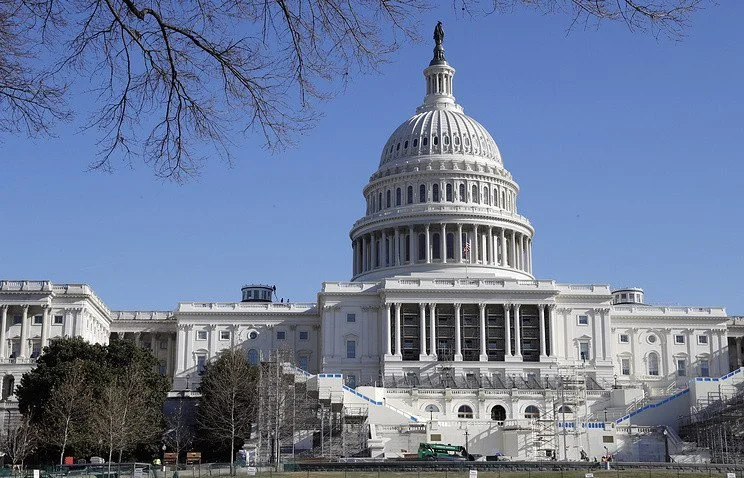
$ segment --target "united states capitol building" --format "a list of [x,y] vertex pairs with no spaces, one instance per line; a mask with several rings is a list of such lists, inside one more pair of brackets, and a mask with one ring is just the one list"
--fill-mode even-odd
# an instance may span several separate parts
[[[677,436],[681,418],[705,407],[712,393],[734,392],[741,378],[743,324],[720,307],[668,307],[646,304],[642,288],[613,289],[605,284],[568,284],[533,276],[532,244],[535,227],[518,211],[519,186],[508,170],[492,135],[457,103],[453,92],[455,69],[446,61],[440,36],[424,76],[425,96],[416,113],[396,128],[382,148],[379,165],[362,191],[367,206],[350,230],[352,278],[345,282],[323,282],[314,302],[276,302],[273,286],[257,284],[246,285],[234,302],[180,302],[173,311],[112,311],[89,285],[15,280],[0,281],[0,360],[3,408],[15,408],[12,390],[52,338],[75,335],[98,344],[114,339],[131,339],[160,359],[162,373],[172,378],[172,396],[194,397],[203,365],[225,349],[241,349],[254,364],[282,349],[293,358],[285,370],[330,409],[363,414],[367,448],[372,456],[393,457],[415,452],[419,442],[457,443],[480,455],[502,453],[515,459],[577,459],[582,451],[595,458],[607,453],[632,459],[664,461],[670,435],[674,437],[671,453],[684,455],[684,441]],[[704,453],[690,453],[691,459],[705,459]]]

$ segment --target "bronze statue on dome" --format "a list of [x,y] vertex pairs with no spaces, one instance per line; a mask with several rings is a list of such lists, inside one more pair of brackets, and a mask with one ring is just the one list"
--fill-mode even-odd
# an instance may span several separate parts
[[441,20],[440,22],[439,20],[435,28],[434,33],[433,39],[435,40],[436,45],[440,45],[443,43],[444,37],[444,33]]

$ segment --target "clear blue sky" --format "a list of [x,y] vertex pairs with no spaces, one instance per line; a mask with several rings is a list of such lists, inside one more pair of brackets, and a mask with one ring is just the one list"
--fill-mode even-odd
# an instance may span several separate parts
[[[3,138],[0,151],[0,278],[89,283],[113,309],[172,309],[179,300],[239,300],[239,288],[246,282],[276,283],[279,296],[296,301],[314,301],[322,281],[349,280],[352,265],[348,229],[365,211],[360,190],[377,167],[380,151],[390,133],[413,112],[425,94],[422,72],[431,57],[431,32],[437,19],[444,21],[446,57],[457,70],[454,86],[458,102],[493,134],[508,168],[521,186],[518,207],[534,224],[534,270],[539,279],[645,287],[649,303],[726,306],[730,314],[744,314],[743,192],[744,150],[744,2],[725,2],[695,15],[686,39],[681,43],[628,32],[621,24],[565,34],[570,18],[526,11],[477,19],[458,19],[450,8],[426,15],[421,19],[422,44],[406,44],[379,73],[355,77],[343,94],[320,107],[325,114],[314,130],[296,139],[297,148],[274,156],[262,150],[254,138],[236,138],[234,168],[215,160],[196,180],[181,186],[157,181],[143,164],[111,174],[84,171],[95,151],[95,136],[76,133],[75,126],[58,127],[56,139]],[[72,104],[87,105],[80,96]]]

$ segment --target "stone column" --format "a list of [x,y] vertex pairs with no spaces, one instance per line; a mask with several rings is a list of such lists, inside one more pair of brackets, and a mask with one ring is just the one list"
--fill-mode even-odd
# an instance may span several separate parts
[[488,228],[488,263],[492,265],[496,264],[495,256],[494,251],[494,246],[493,229],[490,225]]
[[396,227],[394,231],[395,242],[394,249],[394,265],[399,267],[401,263],[400,242],[400,235],[399,228]]
[[459,251],[456,256],[457,259],[456,262],[461,263],[463,262],[464,245],[462,243],[462,224],[458,222],[457,227],[457,238],[456,243]]
[[419,360],[425,360],[427,355],[426,348],[427,343],[426,338],[426,306],[423,302],[419,304],[420,312],[420,349]]
[[400,358],[402,358],[402,348],[401,350],[402,342],[401,337],[402,333],[401,318],[401,303],[395,303],[395,329],[396,327],[395,355]]
[[512,231],[510,239],[511,257],[512,258],[510,266],[513,268],[517,268],[516,245],[516,232]]
[[20,350],[19,357],[23,358],[27,358],[29,354],[28,351],[28,331],[29,327],[28,320],[28,313],[29,305],[22,305],[22,320],[21,325],[20,346]]
[[374,270],[377,266],[377,253],[376,240],[375,233],[371,233],[370,235],[371,251],[371,261],[369,269]]
[[514,311],[515,333],[515,356],[521,359],[522,354],[521,345],[521,325],[520,308],[521,304],[514,304]]
[[73,333],[73,329],[72,327],[73,323],[72,316],[72,309],[64,309],[63,316],[64,323],[63,326],[63,333],[64,337],[71,337]]
[[556,327],[555,312],[556,304],[548,304],[547,308],[548,310],[549,334],[549,357],[557,357],[558,355],[556,349],[556,334],[557,330]]
[[479,245],[478,226],[473,224],[473,237],[471,249],[472,256],[473,258],[472,263],[478,263]]
[[546,340],[547,324],[545,314],[545,304],[538,304],[539,318],[539,322],[538,326],[540,342],[540,358],[541,360],[547,356],[546,351]]
[[173,357],[173,336],[168,332],[167,339],[167,350],[165,362],[167,376],[171,377],[174,375],[172,355]]
[[387,267],[389,263],[390,253],[388,245],[387,234],[385,230],[382,231],[380,246],[380,267],[382,268]]
[[[414,230],[413,226],[410,226],[409,229],[408,241],[409,259],[408,263],[411,264],[415,263],[418,257],[417,242],[415,239]],[[404,250],[405,252],[405,245]]]
[[[608,348],[609,348],[608,338],[609,330],[609,322],[610,324],[609,315],[610,311],[609,307],[604,309],[600,309],[601,323],[601,332],[602,354],[602,360],[611,360]],[[667,337],[671,336],[667,333]]]
[[719,376],[723,375],[728,372],[727,359],[728,355],[724,354],[723,339],[723,335],[722,331],[715,331],[717,339],[718,353],[718,358],[717,362],[719,369],[718,374]]
[[[742,337],[736,337],[735,340],[736,352],[735,357],[736,355],[736,366],[733,368],[740,368],[742,365],[742,356],[741,351]],[[3,318],[3,325],[4,323],[5,325],[5,318]],[[3,356],[1,351],[0,356]],[[4,328],[4,324],[3,326],[3,330]]]
[[352,272],[352,277],[353,277],[357,275],[357,254],[358,252],[357,245],[356,241],[352,241],[352,253],[353,257]]
[[362,273],[368,269],[368,262],[367,243],[367,239],[366,235],[362,235],[362,250],[361,269]]
[[447,251],[446,244],[447,246],[446,233],[446,224],[443,223],[441,226],[440,249],[441,258],[443,263],[447,263]]
[[433,358],[437,359],[436,336],[436,319],[435,315],[436,309],[436,304],[432,303],[433,304],[429,304],[429,320],[430,324],[429,335],[429,342],[430,344],[429,349],[429,353]]
[[431,263],[431,246],[430,229],[430,225],[426,223],[425,228],[425,245],[426,251],[425,256],[425,260],[426,264]]
[[507,260],[507,242],[506,240],[504,227],[500,229],[501,252],[501,265],[502,267],[506,267],[508,263]]
[[178,325],[177,339],[176,368],[176,373],[185,371],[186,365],[185,357],[186,351],[185,345],[186,339],[186,326],[182,324]]
[[479,306],[480,318],[480,353],[479,360],[483,362],[488,362],[486,333],[487,332],[486,325],[486,304],[480,302]]
[[42,315],[41,340],[40,347],[41,345],[41,350],[48,345],[48,340],[49,328],[51,313],[51,306],[47,306],[43,308]]
[[391,304],[387,303],[385,305],[385,341],[385,356],[392,356],[392,342],[391,319],[390,313],[391,309]]
[[505,355],[508,361],[508,357],[512,356],[511,339],[511,319],[510,314],[511,308],[511,304],[504,304],[505,320]]
[[216,324],[211,324],[207,326],[208,334],[208,357],[211,358],[217,355],[216,346]]
[[528,271],[531,275],[532,273],[532,242],[531,238],[528,238],[527,248],[528,254]]
[[186,325],[185,336],[185,342],[186,368],[190,367],[192,363],[192,358],[193,336],[193,325]]
[[454,361],[462,361],[461,332],[461,304],[455,302],[454,306],[455,316],[455,350]]
[[7,350],[7,323],[8,305],[1,305],[0,308],[0,359],[4,359],[8,357]]

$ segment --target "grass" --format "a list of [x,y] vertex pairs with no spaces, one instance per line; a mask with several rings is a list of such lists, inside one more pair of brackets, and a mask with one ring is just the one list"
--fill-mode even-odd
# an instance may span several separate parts
[[[375,472],[351,471],[330,471],[326,472],[316,471],[308,472],[293,472],[275,473],[265,472],[258,474],[264,477],[269,476],[273,478],[469,478],[469,471],[427,471],[391,472],[387,471]],[[673,472],[638,470],[591,471],[594,478],[695,478],[726,477],[726,473],[706,472]],[[552,471],[509,472],[487,471],[478,471],[477,478],[586,478],[586,471],[573,471],[560,472]]]

